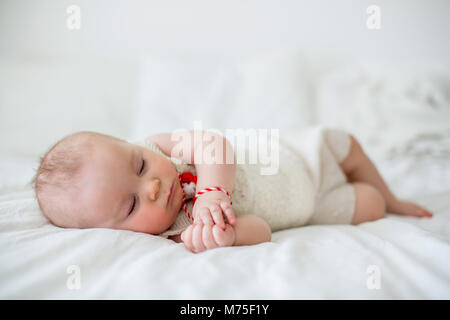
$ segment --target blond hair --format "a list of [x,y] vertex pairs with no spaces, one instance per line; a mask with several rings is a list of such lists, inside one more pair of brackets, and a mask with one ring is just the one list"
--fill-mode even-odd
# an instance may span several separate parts
[[68,228],[78,228],[83,225],[84,211],[82,204],[74,206],[74,201],[69,201],[77,198],[80,191],[79,177],[84,163],[90,152],[94,144],[93,138],[98,137],[112,137],[99,133],[87,131],[78,131],[63,138],[50,148],[40,160],[40,165],[32,181],[38,203],[42,213],[56,226]]

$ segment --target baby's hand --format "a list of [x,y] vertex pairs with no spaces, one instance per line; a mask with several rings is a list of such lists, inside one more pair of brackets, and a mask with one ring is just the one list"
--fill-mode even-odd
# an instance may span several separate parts
[[224,231],[216,225],[208,225],[200,223],[198,224],[192,224],[181,234],[181,238],[185,245],[187,249],[195,253],[198,253],[206,250],[215,248],[219,247],[232,246],[235,241],[235,234],[234,229],[231,225],[227,224]]
[[198,197],[193,208],[194,223],[202,223],[206,225],[218,225],[221,229],[225,230],[225,223],[224,219],[223,214],[225,214],[228,224],[234,225],[236,219],[229,199],[227,195],[220,191],[213,191],[200,195],[202,196]]

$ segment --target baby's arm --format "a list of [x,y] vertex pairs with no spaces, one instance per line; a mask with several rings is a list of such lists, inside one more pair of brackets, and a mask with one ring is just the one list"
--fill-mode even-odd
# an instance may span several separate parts
[[[196,192],[208,187],[217,186],[222,188],[232,194],[234,190],[235,175],[236,169],[236,160],[233,147],[229,141],[221,135],[209,132],[204,133],[213,139],[210,144],[200,144],[194,149],[195,154],[194,163],[197,174],[197,179]],[[196,201],[193,210],[194,222],[200,220],[204,223],[209,224],[215,223],[224,230],[225,224],[223,217],[223,213],[227,217],[228,223],[233,225],[236,220],[227,195],[220,191],[210,191],[200,196]],[[210,152],[204,152],[208,145]],[[214,146],[214,152],[211,152],[211,146]]]
[[[154,135],[147,139],[159,145],[162,151],[169,156],[175,155],[190,164],[195,166],[197,174],[197,179],[196,192],[197,192],[207,187],[218,186],[233,194],[236,166],[236,160],[233,147],[229,141],[221,135],[213,132],[192,130],[180,133],[184,138],[179,142],[172,139],[171,133],[165,133]],[[194,222],[201,221],[208,224],[217,224],[224,230],[225,224],[222,213],[227,217],[228,223],[234,224],[235,219],[232,207],[229,204],[229,200],[226,194],[220,191],[211,191],[200,196],[197,200],[193,208]]]
[[258,244],[264,242],[271,242],[271,229],[267,222],[261,218],[257,216],[253,215],[244,215],[237,218],[236,222],[233,226],[235,234],[235,239],[234,246]]
[[245,215],[237,218],[235,224],[232,226],[228,224],[224,230],[215,225],[211,225],[200,223],[190,225],[181,235],[181,239],[185,244],[186,248],[195,253],[202,252],[202,251],[219,247],[231,246],[248,245],[258,244],[263,242],[267,242],[271,240],[271,230],[268,224],[262,219],[253,215]]

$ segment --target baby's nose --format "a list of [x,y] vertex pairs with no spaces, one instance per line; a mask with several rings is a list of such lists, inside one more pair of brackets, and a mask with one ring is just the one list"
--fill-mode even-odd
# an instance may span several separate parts
[[161,182],[160,179],[152,179],[149,183],[148,191],[148,195],[150,199],[150,200],[155,201],[157,198],[159,193],[160,187]]

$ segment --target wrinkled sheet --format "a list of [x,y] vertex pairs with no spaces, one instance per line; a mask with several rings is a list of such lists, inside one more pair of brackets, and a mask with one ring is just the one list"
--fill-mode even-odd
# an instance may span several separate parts
[[[386,218],[356,226],[339,225],[329,226],[310,226],[280,231],[273,234],[272,242],[253,246],[221,248],[197,254],[187,251],[182,244],[147,234],[105,229],[62,229],[50,225],[40,212],[32,189],[27,186],[34,162],[0,156],[0,299],[32,298],[44,299],[300,299],[450,299],[450,190],[446,189],[450,182],[443,183],[427,192],[424,178],[434,167],[418,166],[414,172],[409,172],[408,162],[403,161],[403,166],[382,163],[379,168],[390,175],[386,178],[395,190],[427,207],[436,215],[431,219],[417,219],[389,214]],[[407,184],[402,180],[408,175]]]

